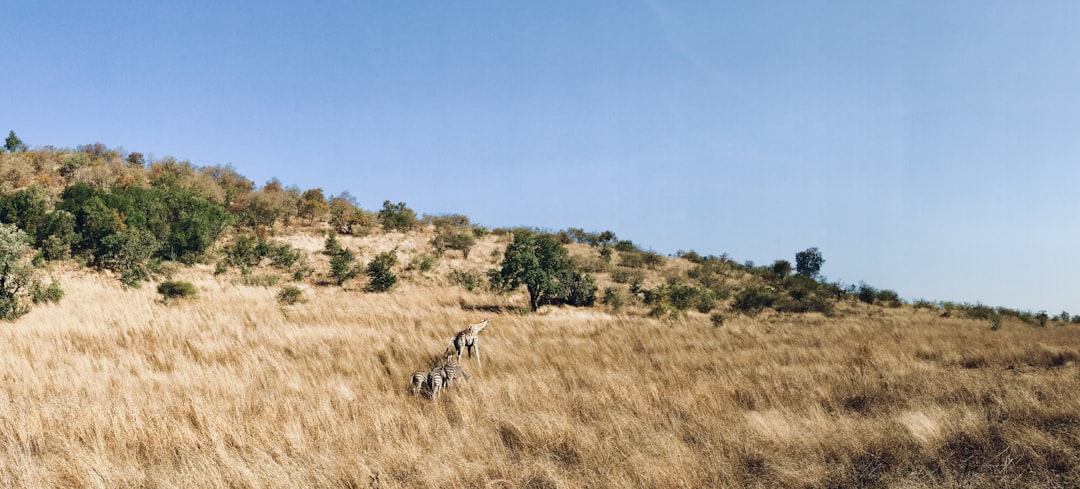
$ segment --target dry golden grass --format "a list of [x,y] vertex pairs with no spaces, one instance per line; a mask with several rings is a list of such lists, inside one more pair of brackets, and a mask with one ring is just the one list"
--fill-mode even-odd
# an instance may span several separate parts
[[[126,290],[113,279],[81,271],[55,271],[67,294],[60,305],[37,306],[26,318],[0,328],[0,487],[847,487],[1080,487],[1080,369],[1080,335],[1075,327],[1032,328],[1013,324],[992,332],[987,323],[948,319],[910,309],[844,310],[837,318],[794,316],[731,317],[717,329],[701,314],[674,323],[594,309],[555,308],[528,315],[505,311],[524,305],[524,293],[506,296],[467,292],[417,275],[388,294],[364,294],[358,288],[308,287],[309,302],[283,308],[275,300],[276,289],[242,286],[199,266],[175,277],[197,285],[198,298],[164,305],[152,286]],[[488,316],[492,322],[479,339],[484,366],[462,359],[471,377],[433,401],[409,394],[408,374],[431,363],[459,328]],[[388,237],[352,243],[368,255],[396,245],[403,256],[418,252],[423,238]],[[497,244],[489,239],[465,261],[445,259],[438,267],[485,269]],[[322,239],[299,236],[289,239],[317,254]]]

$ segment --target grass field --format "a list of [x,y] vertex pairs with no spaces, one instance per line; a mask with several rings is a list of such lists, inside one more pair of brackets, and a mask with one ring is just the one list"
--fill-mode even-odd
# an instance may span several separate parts
[[[405,280],[390,294],[366,294],[356,288],[306,286],[308,303],[280,307],[275,288],[243,286],[202,266],[181,270],[176,278],[196,284],[198,298],[164,304],[151,285],[128,290],[111,277],[73,269],[52,270],[67,293],[60,305],[39,305],[26,317],[0,328],[0,487],[290,487],[1080,487],[1080,333],[1075,326],[1034,327],[1012,323],[992,332],[987,322],[941,318],[933,311],[842,305],[835,316],[795,315],[729,316],[720,328],[696,312],[673,322],[602,309],[546,308],[535,314],[520,314],[526,294],[475,293],[420,276]],[[483,363],[462,359],[471,377],[433,400],[409,394],[409,373],[429,366],[459,328],[487,317],[492,323],[479,337]],[[481,246],[470,258],[482,267],[491,251]],[[322,243],[308,238],[310,251]]]

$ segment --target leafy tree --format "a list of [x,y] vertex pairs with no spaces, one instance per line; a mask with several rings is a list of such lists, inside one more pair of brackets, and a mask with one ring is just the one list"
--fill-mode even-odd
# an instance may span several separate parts
[[389,200],[385,200],[383,205],[383,209],[379,211],[378,216],[380,222],[387,231],[391,231],[396,230],[404,232],[413,229],[419,222],[414,211],[406,206],[403,201],[393,205]]
[[395,285],[397,278],[390,269],[397,263],[397,256],[395,251],[392,250],[378,254],[372,261],[367,264],[366,273],[370,281],[364,290],[369,292],[386,292]]
[[339,234],[356,235],[364,235],[376,224],[375,217],[371,214],[360,209],[354,197],[347,192],[331,198],[329,206],[329,223]]
[[102,240],[101,254],[99,260],[102,266],[119,272],[124,283],[129,286],[136,287],[142,281],[150,278],[146,264],[159,248],[160,244],[153,234],[144,229],[134,228],[129,228],[119,232],[109,235]]
[[798,274],[813,277],[817,277],[825,261],[821,253],[817,247],[812,247],[796,254],[796,269]]
[[9,135],[7,137],[5,141],[5,147],[9,152],[24,151],[26,150],[26,146],[21,139],[17,137],[14,131],[9,131]]
[[325,197],[321,188],[315,188],[304,191],[298,202],[297,215],[301,218],[308,219],[313,222],[321,219],[329,212],[329,205]]
[[11,224],[0,224],[0,320],[14,320],[29,312],[29,306],[24,302],[27,295],[27,286],[31,283],[33,268],[27,256],[30,249],[27,239],[26,233]]
[[0,196],[0,222],[15,224],[32,238],[37,236],[40,228],[47,219],[47,200],[46,191],[37,184],[5,196]]
[[[554,235],[521,229],[514,232],[514,239],[506,248],[500,270],[489,275],[496,287],[506,290],[514,290],[524,285],[528,291],[530,307],[532,311],[554,299],[578,300],[580,305],[591,304],[595,299],[595,284],[577,273],[567,251]],[[574,284],[583,281],[578,292],[573,291]],[[575,297],[568,297],[573,293]]]

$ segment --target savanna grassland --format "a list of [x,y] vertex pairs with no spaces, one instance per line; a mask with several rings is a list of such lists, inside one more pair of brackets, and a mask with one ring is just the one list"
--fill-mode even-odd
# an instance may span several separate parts
[[[525,292],[506,294],[464,290],[444,278],[450,268],[488,268],[506,239],[488,235],[467,258],[449,253],[431,272],[403,272],[403,281],[388,294],[364,293],[359,286],[304,287],[308,302],[281,306],[274,287],[244,285],[236,274],[214,274],[210,265],[183,266],[173,273],[198,288],[194,298],[164,302],[151,286],[127,288],[109,275],[59,263],[48,269],[66,291],[59,305],[42,305],[0,330],[0,485],[7,487],[1070,487],[1080,486],[1080,369],[1080,338],[1074,325],[1033,326],[1008,322],[994,332],[987,321],[939,317],[938,311],[841,303],[832,314],[729,315],[720,327],[693,310],[679,318],[655,319],[632,309],[551,307],[527,314]],[[408,375],[430,365],[460,327],[484,318],[492,321],[479,340],[483,364],[462,358],[470,377],[432,400],[410,394]],[[430,238],[419,232],[343,239],[368,254],[396,245],[404,263]],[[313,232],[281,237],[318,259],[321,236]],[[681,260],[669,259],[651,275],[679,273]]]
[[[199,167],[170,158],[156,160],[95,144],[67,150],[10,143],[0,153],[0,318],[0,487],[140,488],[731,487],[840,488],[1080,487],[1080,316],[1036,314],[986,306],[922,301],[904,303],[894,291],[829,283],[818,274],[824,258],[815,247],[765,267],[690,252],[668,258],[603,233],[485,229],[458,215],[417,217],[405,204],[386,201],[378,213],[364,211],[350,195],[329,196],[272,181],[259,188],[230,167]],[[491,324],[478,336],[481,358],[461,358],[469,377],[432,398],[410,392],[412,372],[433,368],[457,331],[487,318]]]

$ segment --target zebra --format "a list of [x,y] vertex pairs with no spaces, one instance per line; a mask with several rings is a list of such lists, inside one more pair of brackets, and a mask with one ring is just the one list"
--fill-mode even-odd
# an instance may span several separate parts
[[452,386],[453,382],[459,375],[466,380],[469,380],[469,375],[452,360],[453,353],[448,347],[444,354],[444,360],[443,365],[437,368],[442,374],[445,380],[445,387],[448,388]]
[[468,327],[456,334],[453,340],[453,345],[458,361],[460,361],[463,350],[468,349],[469,358],[473,357],[474,350],[477,359],[478,365],[482,367],[478,346],[478,334],[488,326],[489,320],[485,319],[479,323],[473,324],[469,324]]
[[411,376],[412,394],[415,395],[424,388],[428,381],[429,372],[423,371],[415,371]]
[[441,368],[437,368],[427,374],[427,377],[425,386],[429,398],[437,398],[443,387],[445,379]]

